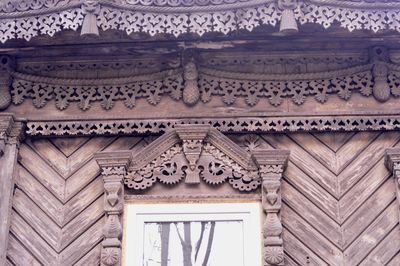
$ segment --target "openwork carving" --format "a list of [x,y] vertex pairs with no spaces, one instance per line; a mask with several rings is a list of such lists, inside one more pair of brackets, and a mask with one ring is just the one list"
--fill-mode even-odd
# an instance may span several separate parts
[[288,151],[275,151],[258,149],[252,153],[259,167],[262,180],[262,199],[264,212],[266,213],[266,218],[264,224],[264,265],[284,265],[284,260],[282,233],[282,226],[280,218],[280,211],[282,202],[281,195],[281,180],[283,172],[286,166],[289,153]]
[[243,98],[249,106],[254,106],[264,97],[272,106],[280,106],[288,97],[297,105],[303,104],[310,97],[314,97],[317,102],[324,103],[328,100],[329,95],[335,95],[344,100],[350,100],[352,93],[358,92],[366,97],[373,95],[377,100],[383,102],[388,100],[391,96],[398,97],[400,93],[400,67],[389,62],[386,57],[378,56],[376,51],[387,55],[387,50],[377,47],[371,55],[371,63],[340,70],[315,73],[289,74],[257,74],[226,71],[197,66],[193,61],[188,62],[183,68],[172,69],[152,74],[121,78],[105,79],[63,79],[38,76],[16,72],[12,73],[13,80],[11,93],[13,104],[20,104],[30,97],[35,107],[40,108],[45,106],[48,101],[55,100],[55,104],[58,109],[64,110],[73,102],[77,102],[80,109],[88,110],[93,102],[99,102],[104,109],[109,110],[114,106],[116,101],[123,101],[127,108],[133,108],[137,98],[145,98],[150,104],[155,105],[161,101],[163,96],[167,95],[176,100],[183,99],[184,103],[190,106],[196,104],[200,98],[205,104],[218,95],[225,104],[231,105],[239,98]]
[[[391,171],[395,180],[396,191],[397,201],[399,205],[399,211],[400,209],[400,148],[393,148],[391,149],[387,149],[386,152],[385,163],[389,171]],[[399,222],[400,220],[400,215],[399,217]]]
[[122,233],[121,216],[123,211],[124,195],[123,180],[130,157],[130,153],[119,152],[103,153],[95,154],[96,161],[101,166],[101,172],[104,182],[104,208],[106,217],[106,221],[103,229],[104,239],[102,243],[101,258],[101,265],[108,266],[117,266],[121,265],[121,241]]
[[56,105],[58,109],[63,110],[68,107],[71,102],[78,102],[79,109],[86,110],[90,108],[91,102],[100,101],[103,108],[107,110],[112,108],[117,100],[122,100],[127,108],[133,108],[137,98],[146,98],[149,103],[155,105],[159,103],[163,94],[168,94],[175,99],[180,99],[182,94],[182,77],[177,70],[172,70],[146,75],[133,77],[110,79],[85,79],[81,80],[73,79],[62,79],[41,77],[18,73],[13,74],[14,79],[12,85],[13,104],[19,104],[23,102],[25,98],[31,98],[35,107],[40,108],[44,106],[49,100],[55,99]]
[[[302,24],[309,23],[318,23],[328,28],[335,22],[339,22],[341,26],[351,31],[357,29],[366,29],[376,31],[389,29],[399,31],[400,15],[399,17],[400,3],[396,1],[375,2],[371,1],[340,1],[336,0],[324,1],[320,0],[302,1],[290,8],[286,8],[280,4],[283,1],[267,0],[215,0],[169,1],[119,0],[111,1],[103,0],[93,1],[63,0],[33,0],[15,1],[7,0],[0,5],[0,41],[4,42],[10,39],[21,38],[28,40],[35,36],[42,34],[53,36],[55,32],[65,29],[75,30],[83,24],[82,34],[97,34],[99,27],[103,30],[116,29],[124,31],[128,34],[135,32],[143,32],[153,35],[161,33],[172,34],[176,36],[186,33],[196,33],[201,35],[207,32],[220,32],[225,34],[240,29],[251,30],[260,25],[277,25],[279,21],[285,20],[289,12],[293,22],[298,21]],[[94,2],[96,7],[93,11],[87,12],[89,2]]]
[[136,190],[141,190],[149,188],[157,181],[167,185],[173,185],[184,179],[186,184],[199,184],[201,177],[207,184],[214,185],[218,185],[227,181],[235,188],[241,191],[249,191],[257,189],[261,183],[257,168],[250,158],[248,153],[242,150],[227,138],[218,132],[208,126],[190,125],[176,126],[176,129],[165,134],[136,155],[132,162],[124,181],[127,186]]
[[31,136],[59,136],[64,135],[68,136],[87,135],[115,135],[144,134],[157,134],[162,133],[169,129],[175,128],[176,125],[187,124],[194,124],[210,125],[222,132],[285,132],[308,131],[335,131],[398,130],[400,129],[400,115],[378,115],[370,114],[368,115],[328,116],[320,116],[310,115],[306,117],[291,116],[279,117],[257,118],[250,118],[246,117],[236,118],[227,117],[221,118],[177,119],[161,119],[118,120],[58,121],[33,121],[27,122],[27,129],[26,133]]

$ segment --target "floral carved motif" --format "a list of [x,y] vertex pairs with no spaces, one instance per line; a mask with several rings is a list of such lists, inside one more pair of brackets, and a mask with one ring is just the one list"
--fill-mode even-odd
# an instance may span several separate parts
[[[207,32],[220,32],[224,34],[241,29],[251,30],[261,25],[277,25],[279,21],[284,20],[286,13],[290,11],[291,16],[301,24],[310,23],[317,23],[327,28],[336,22],[349,30],[364,29],[371,30],[375,32],[388,29],[400,31],[399,2],[395,1],[374,2],[368,1],[326,1],[314,0],[310,1],[244,0],[188,0],[168,1],[121,0],[109,1],[105,0],[91,1],[65,0],[35,0],[13,1],[8,0],[0,4],[0,41],[4,42],[10,39],[21,38],[28,40],[35,36],[42,34],[53,36],[55,32],[65,29],[76,29],[82,25],[82,34],[97,34],[99,27],[103,30],[114,29],[124,31],[128,34],[135,32],[143,32],[153,35],[163,33],[177,36],[187,33],[195,33],[202,35]],[[90,2],[94,2],[96,6],[96,11],[88,9]],[[293,3],[290,7],[281,3]]]

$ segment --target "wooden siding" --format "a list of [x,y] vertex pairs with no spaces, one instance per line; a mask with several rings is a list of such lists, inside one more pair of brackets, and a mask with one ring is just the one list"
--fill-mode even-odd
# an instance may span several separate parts
[[[399,145],[400,132],[361,132],[359,133],[323,133],[267,134],[255,137],[257,144],[266,147],[291,150],[290,161],[283,180],[282,191],[284,204],[282,208],[282,219],[284,227],[284,245],[286,256],[286,265],[333,265],[337,266],[370,265],[400,265],[400,252],[399,207],[396,201],[394,180],[384,165],[384,149]],[[93,153],[102,150],[114,150],[132,148],[141,148],[145,143],[141,138],[127,137],[97,138],[74,138],[40,139],[29,140],[21,146],[18,167],[18,175],[14,195],[7,263],[11,265],[98,265],[103,223],[103,190],[102,181],[99,177],[99,169],[92,157]],[[233,136],[237,140],[244,136]]]

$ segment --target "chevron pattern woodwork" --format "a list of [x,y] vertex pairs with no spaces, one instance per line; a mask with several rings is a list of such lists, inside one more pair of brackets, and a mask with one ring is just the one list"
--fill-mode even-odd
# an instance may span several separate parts
[[359,133],[329,133],[309,134],[299,133],[287,135],[263,135],[264,145],[291,151],[290,160],[285,176],[282,191],[284,203],[282,210],[282,217],[284,228],[284,242],[286,254],[286,265],[333,265],[341,266],[366,265],[370,266],[389,265],[400,265],[400,248],[399,207],[395,199],[395,187],[394,180],[384,165],[384,153],[386,148],[399,145],[400,136],[399,132],[361,132]]
[[131,147],[141,147],[138,143],[141,139],[132,137],[114,138],[98,138],[46,139],[29,140],[20,146],[20,153],[13,204],[8,252],[8,264],[21,266],[40,265],[59,266],[68,265],[100,265],[100,245],[103,238],[103,196],[104,190],[99,168],[93,157],[93,153],[104,150],[108,151],[124,149]]
[[[283,181],[282,194],[284,203],[282,207],[282,219],[284,227],[284,242],[286,265],[319,266],[325,265],[342,266],[365,265],[377,266],[382,265],[400,266],[400,242],[399,207],[395,199],[395,187],[394,180],[384,165],[384,152],[386,148],[399,146],[400,132],[360,132],[356,133],[314,133],[276,134],[231,136],[247,149],[266,148],[291,150],[290,159]],[[136,137],[104,138],[90,138],[31,139],[21,145],[12,214],[8,259],[8,265],[98,265],[103,221],[103,185],[99,175],[99,169],[93,158],[94,153],[101,150],[140,149],[147,143]]]

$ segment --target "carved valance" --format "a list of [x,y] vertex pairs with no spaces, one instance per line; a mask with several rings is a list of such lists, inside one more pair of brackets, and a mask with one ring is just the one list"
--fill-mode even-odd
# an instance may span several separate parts
[[305,1],[289,0],[197,0],[187,1],[171,0],[165,1],[123,0],[5,0],[0,5],[0,41],[4,42],[10,39],[21,38],[28,40],[35,36],[44,34],[52,36],[59,31],[69,29],[76,30],[81,26],[83,34],[98,34],[99,29],[104,30],[113,29],[125,31],[128,35],[134,32],[144,32],[152,35],[163,33],[178,36],[185,33],[195,33],[201,35],[207,32],[220,32],[225,34],[240,29],[251,30],[261,25],[269,25],[274,26],[281,23],[281,31],[297,30],[297,24],[314,23],[321,24],[325,29],[336,23],[351,31],[357,29],[367,29],[375,32],[383,30],[393,30],[400,31],[400,4],[398,0],[384,1],[373,1],[309,0]]
[[149,74],[114,78],[90,78],[86,79],[46,77],[18,72],[9,70],[7,80],[11,80],[11,90],[12,102],[17,105],[22,103],[27,99],[31,99],[34,106],[41,109],[50,101],[55,101],[56,108],[63,110],[75,102],[81,110],[88,110],[94,102],[98,102],[106,110],[111,109],[117,101],[122,101],[127,108],[134,108],[137,99],[146,99],[150,105],[156,105],[161,102],[163,97],[169,97],[177,101],[182,101],[187,105],[191,106],[200,101],[207,103],[214,97],[218,97],[227,105],[233,105],[236,100],[241,98],[250,106],[254,106],[263,99],[271,105],[276,107],[282,104],[285,99],[291,99],[297,106],[306,102],[308,98],[313,98],[319,103],[324,103],[329,100],[329,95],[337,95],[340,99],[348,101],[353,93],[359,93],[366,97],[372,96],[379,101],[384,102],[391,98],[400,96],[400,66],[389,61],[387,50],[383,47],[375,47],[371,49],[369,62],[346,68],[328,71],[299,73],[277,74],[269,73],[261,74],[230,71],[202,66],[198,66],[194,60],[190,60],[179,67]]

